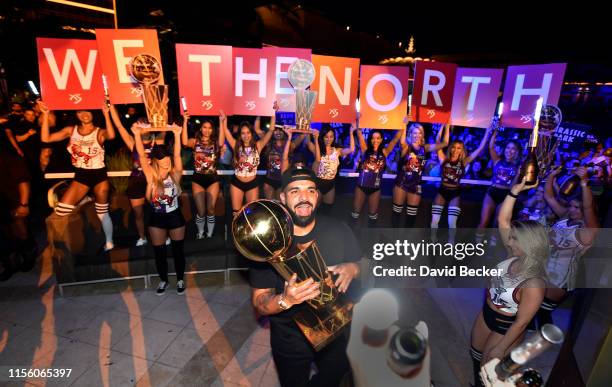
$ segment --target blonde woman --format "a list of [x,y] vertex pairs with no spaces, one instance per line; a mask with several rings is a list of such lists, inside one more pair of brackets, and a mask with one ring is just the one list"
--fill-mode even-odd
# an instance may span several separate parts
[[473,361],[475,386],[483,386],[479,374],[480,366],[495,358],[503,358],[514,347],[522,341],[527,327],[537,312],[544,298],[547,283],[546,266],[550,252],[547,230],[537,221],[511,221],[513,207],[520,192],[533,188],[538,185],[526,186],[524,177],[521,182],[513,186],[501,205],[498,220],[499,229],[505,244],[512,256],[498,264],[496,268],[504,271],[500,277],[494,277],[487,291],[483,308],[477,317],[472,329],[471,340],[471,356]]
[[[400,138],[400,158],[395,185],[393,189],[393,201],[392,224],[394,228],[398,227],[405,203],[406,205],[406,216],[405,227],[410,228],[414,227],[418,209],[421,199],[421,179],[426,160],[425,153],[436,151],[445,147],[448,145],[448,134],[444,137],[446,142],[440,141],[440,135],[438,135],[436,144],[425,144],[425,134],[423,126],[418,123],[414,123],[408,128],[406,137],[405,128]],[[449,124],[442,130],[449,131]],[[409,143],[406,141],[408,136]]]
[[[454,140],[447,149],[446,155],[441,148],[438,151],[438,158],[441,164],[441,185],[435,198],[432,207],[432,214],[431,229],[437,229],[445,205],[449,203],[448,214],[448,221],[449,229],[455,229],[457,226],[457,220],[461,212],[460,202],[461,198],[460,182],[465,172],[466,167],[483,151],[486,146],[491,129],[490,127],[486,132],[479,146],[475,151],[468,155],[466,151],[465,144],[460,140]],[[449,131],[445,131],[445,142],[448,143],[449,139]]]
[[[185,266],[185,260],[183,246],[185,231],[185,221],[179,207],[180,184],[183,169],[181,157],[181,127],[173,126],[172,130],[174,134],[173,153],[171,154],[166,146],[156,146],[151,153],[151,163],[142,163],[141,166],[147,182],[147,187],[145,197],[150,204],[151,212],[148,229],[154,249],[156,267],[160,278],[160,282],[156,291],[157,295],[163,295],[168,285],[168,272],[166,238],[170,237],[177,281],[177,294],[183,294],[185,290],[184,276]],[[145,159],[146,155],[141,136],[142,127],[135,125],[131,128],[135,136],[135,143],[137,151],[141,159]]]

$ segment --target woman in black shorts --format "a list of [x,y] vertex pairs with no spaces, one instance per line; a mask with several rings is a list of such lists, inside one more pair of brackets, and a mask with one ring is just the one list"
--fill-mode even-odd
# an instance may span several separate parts
[[225,136],[227,125],[227,120],[224,112],[220,110],[219,121],[220,130],[216,130],[212,121],[208,120],[203,121],[200,128],[196,133],[195,138],[188,138],[187,127],[189,119],[188,113],[184,114],[182,141],[183,146],[193,149],[194,167],[194,172],[192,176],[192,190],[197,212],[196,217],[197,239],[202,239],[206,228],[206,237],[211,238],[214,231],[215,223],[215,209],[221,185],[217,171],[218,161],[224,148]]
[[76,114],[79,124],[73,127],[69,126],[50,134],[49,129],[49,109],[44,103],[40,102],[42,117],[41,139],[43,143],[58,142],[70,138],[67,149],[71,156],[72,164],[75,170],[75,176],[69,187],[55,207],[55,213],[60,216],[66,216],[72,213],[80,201],[92,190],[95,197],[95,207],[97,215],[101,222],[106,239],[104,247],[106,251],[114,249],[113,236],[113,227],[109,212],[109,183],[104,158],[105,151],[103,145],[106,140],[114,139],[115,135],[109,112],[109,108],[104,104],[102,109],[104,114],[106,129],[97,128],[93,122],[93,115],[90,111],[82,110],[77,111]]
[[[127,147],[130,151],[132,159],[132,170],[128,180],[128,185],[126,193],[130,201],[139,238],[135,245],[139,247],[147,244],[145,229],[144,214],[145,196],[147,184],[141,165],[142,161],[135,147],[135,141],[133,136],[125,129],[113,104],[111,106],[110,112],[113,121],[122,139]],[[151,150],[155,145],[155,137],[152,132],[142,134],[142,139],[146,157],[146,163],[150,163],[150,156]],[[163,137],[160,142],[163,144]]]
[[[259,199],[259,187],[257,175],[257,171],[260,161],[260,155],[262,150],[272,137],[273,129],[266,132],[264,136],[255,142],[255,137],[256,133],[251,124],[245,121],[239,125],[238,140],[234,138],[227,128],[224,127],[226,140],[233,150],[234,175],[231,181],[230,192],[233,214],[236,214],[242,207],[244,199],[248,203]],[[272,114],[270,127],[274,129],[275,123],[275,114]],[[274,106],[275,113],[279,108],[275,101]],[[259,118],[257,118],[256,125],[259,125]]]
[[513,186],[500,207],[498,225],[505,245],[511,253],[511,258],[501,261],[496,268],[502,270],[503,275],[492,278],[490,286],[486,291],[485,302],[473,325],[471,336],[471,348],[470,353],[473,363],[475,386],[483,386],[479,375],[480,367],[494,358],[501,359],[523,340],[528,325],[537,312],[544,298],[547,283],[546,265],[550,252],[547,231],[542,225],[535,221],[511,221],[512,214],[516,199],[521,192],[536,186],[526,186],[524,180]]
[[[150,204],[151,212],[148,229],[154,249],[156,267],[160,278],[160,282],[156,291],[157,295],[163,295],[168,285],[168,272],[166,238],[170,237],[177,281],[177,294],[183,294],[185,290],[184,276],[185,266],[184,246],[185,222],[179,206],[180,184],[183,169],[181,155],[181,127],[173,126],[172,130],[174,135],[173,151],[171,155],[166,146],[156,146],[151,153],[151,163],[142,163],[142,169],[147,182],[146,197]],[[146,158],[145,150],[141,137],[142,127],[134,125],[132,129],[135,136],[135,145],[141,159]]]
[[495,142],[498,131],[494,131],[489,143],[489,150],[492,162],[494,163],[493,172],[492,183],[485,196],[481,212],[481,215],[476,236],[478,241],[484,237],[484,230],[489,224],[492,217],[509,192],[514,179],[518,172],[520,165],[520,160],[522,149],[519,143],[511,140],[505,144],[503,155],[499,155],[495,149]]
[[355,152],[355,146],[354,133],[359,123],[356,122],[351,125],[349,138],[350,140],[348,148],[340,148],[336,143],[336,135],[334,129],[330,126],[323,127],[314,144],[308,139],[307,144],[310,151],[316,156],[312,167],[315,172],[318,179],[317,187],[321,191],[322,199],[320,208],[323,213],[328,213],[334,203],[335,197],[335,182],[340,164],[340,157],[344,157]]
[[[448,221],[449,229],[455,229],[457,226],[457,220],[461,212],[460,201],[461,203],[461,190],[460,183],[466,168],[485,148],[491,129],[490,127],[484,135],[478,148],[468,156],[466,152],[465,144],[460,140],[454,140],[449,146],[446,155],[442,149],[438,150],[438,155],[441,165],[441,185],[432,205],[432,214],[431,229],[437,229],[445,205],[449,203],[448,214]],[[448,143],[449,130],[447,132],[445,142]]]
[[358,168],[359,172],[358,180],[355,190],[353,205],[353,210],[351,216],[354,223],[359,220],[360,214],[367,197],[369,216],[368,225],[373,228],[376,225],[378,217],[378,208],[380,201],[382,176],[386,168],[386,158],[398,142],[403,132],[400,129],[387,146],[385,146],[383,133],[379,130],[371,130],[368,139],[367,143],[360,129],[357,129],[357,135],[361,151],[363,154],[362,159]]

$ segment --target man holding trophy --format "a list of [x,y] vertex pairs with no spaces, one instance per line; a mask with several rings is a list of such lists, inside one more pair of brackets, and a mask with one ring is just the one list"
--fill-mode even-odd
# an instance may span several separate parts
[[[272,353],[282,386],[303,386],[310,385],[337,386],[350,369],[346,351],[348,339],[346,327],[350,326],[351,303],[341,299],[360,272],[357,262],[361,257],[358,242],[348,225],[332,218],[316,214],[319,198],[315,174],[309,169],[295,168],[284,173],[282,179],[281,205],[271,201],[261,201],[248,204],[238,215],[232,226],[238,249],[254,262],[249,271],[253,305],[261,315],[270,316]],[[281,238],[283,255],[291,258],[258,259],[249,252],[249,238],[254,236],[270,252]],[[279,215],[269,222],[269,213],[257,218],[264,208]],[[270,223],[287,226],[268,230],[263,225]],[[316,365],[317,373],[310,379],[312,363]],[[286,223],[282,214],[286,214],[290,217]],[[298,267],[309,267],[299,271]],[[282,238],[277,236],[286,233]]]

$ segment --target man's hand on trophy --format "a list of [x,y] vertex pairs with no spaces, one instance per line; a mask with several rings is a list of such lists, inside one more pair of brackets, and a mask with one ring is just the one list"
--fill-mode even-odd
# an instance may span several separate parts
[[183,113],[183,117],[185,121],[188,121],[190,119],[190,115],[189,115],[188,111],[185,110]]
[[219,118],[220,122],[224,122],[225,121],[227,117],[224,111],[222,110],[220,110],[219,113]]
[[319,283],[310,278],[300,283],[297,283],[297,276],[295,272],[288,282],[285,282],[285,288],[283,294],[283,300],[290,306],[297,305],[309,300],[316,298],[320,293],[320,287]]
[[102,111],[105,116],[107,116],[110,112],[110,106],[105,102],[102,106]]
[[335,286],[337,287],[339,292],[343,293],[347,291],[353,279],[359,275],[360,269],[358,264],[354,263],[343,263],[337,265],[329,266],[327,270],[333,273],[333,274],[338,276],[335,282]]

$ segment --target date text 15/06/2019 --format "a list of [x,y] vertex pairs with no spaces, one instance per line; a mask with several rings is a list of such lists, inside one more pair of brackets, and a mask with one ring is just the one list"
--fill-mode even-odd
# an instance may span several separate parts
[[462,277],[478,277],[483,278],[503,276],[504,272],[502,269],[488,268],[484,266],[480,268],[472,268],[468,266],[464,266],[437,268],[431,268],[427,266],[409,267],[411,266],[403,266],[392,268],[385,268],[382,266],[374,266],[372,270],[373,275],[377,277]]

